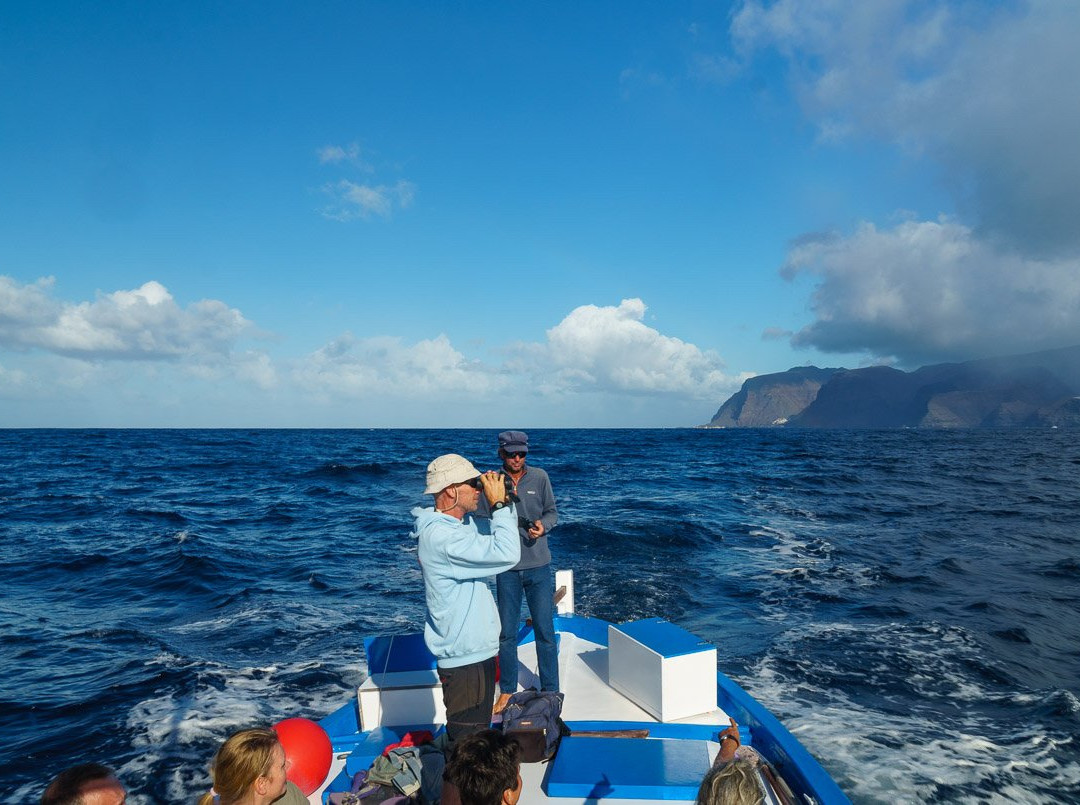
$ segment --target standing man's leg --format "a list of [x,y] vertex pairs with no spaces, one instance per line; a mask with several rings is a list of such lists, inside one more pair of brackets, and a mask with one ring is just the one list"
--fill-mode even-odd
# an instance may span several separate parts
[[554,582],[550,564],[522,571],[525,596],[528,604],[536,641],[537,661],[542,690],[558,691],[559,687],[559,670],[556,637],[553,620],[554,614]]
[[446,712],[446,732],[451,743],[469,734],[488,728],[491,722],[491,707],[495,686],[495,657],[460,667],[438,669]]
[[517,691],[518,679],[518,657],[517,648],[523,592],[522,585],[522,571],[511,570],[497,575],[496,580],[497,603],[500,619],[499,674],[500,704],[505,704],[505,698]]

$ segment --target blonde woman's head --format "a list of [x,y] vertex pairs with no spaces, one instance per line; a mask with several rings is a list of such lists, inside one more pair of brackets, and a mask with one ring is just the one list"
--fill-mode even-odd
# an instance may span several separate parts
[[[255,802],[270,802],[282,795],[286,787],[286,760],[284,751],[275,732],[268,728],[243,729],[229,737],[222,745],[216,754],[211,767],[213,787],[223,805],[238,802],[253,792]],[[212,797],[204,797],[199,804],[211,801]]]
[[764,797],[758,778],[755,764],[748,760],[737,759],[724,765],[711,768],[702,781],[697,796],[696,805],[761,805]]

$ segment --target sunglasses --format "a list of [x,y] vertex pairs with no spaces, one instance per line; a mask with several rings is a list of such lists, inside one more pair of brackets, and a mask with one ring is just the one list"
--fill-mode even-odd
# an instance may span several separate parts
[[478,477],[466,481],[461,485],[469,486],[477,490],[482,490],[483,486],[481,479]]
[[506,455],[509,458],[523,458],[526,456],[526,452],[507,452]]

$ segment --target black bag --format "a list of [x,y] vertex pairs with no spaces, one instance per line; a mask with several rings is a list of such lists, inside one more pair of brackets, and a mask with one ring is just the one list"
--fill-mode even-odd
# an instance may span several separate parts
[[553,691],[538,691],[531,689],[512,694],[502,714],[502,730],[506,735],[515,739],[521,745],[523,762],[537,762],[551,759],[555,754],[562,735],[569,735],[570,731],[560,717],[563,703],[564,693]]

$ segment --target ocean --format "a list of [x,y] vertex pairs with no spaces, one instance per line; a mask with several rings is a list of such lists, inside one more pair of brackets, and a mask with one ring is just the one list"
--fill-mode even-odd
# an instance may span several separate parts
[[[533,430],[531,460],[551,473],[561,520],[549,537],[556,566],[575,569],[577,611],[617,621],[661,615],[716,643],[721,667],[784,721],[855,802],[1080,802],[1080,440],[1069,430],[853,431],[671,429],[667,430]],[[116,767],[134,803],[190,803],[209,786],[208,763],[221,739],[236,728],[301,715],[319,719],[348,698],[364,676],[363,636],[422,628],[422,582],[409,532],[428,460],[444,452],[460,452],[485,469],[497,466],[495,435],[501,427],[484,430],[0,430],[0,801],[35,802],[48,779],[67,765],[94,759]]]

